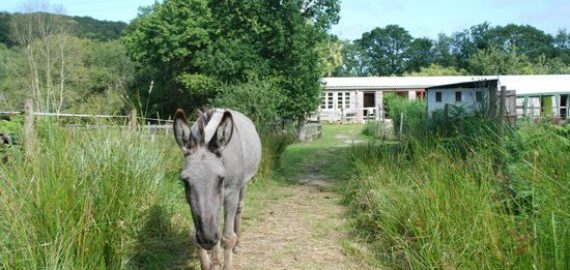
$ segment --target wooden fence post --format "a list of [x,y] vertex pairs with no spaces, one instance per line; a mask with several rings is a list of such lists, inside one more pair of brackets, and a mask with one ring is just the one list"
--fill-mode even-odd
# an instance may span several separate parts
[[129,126],[131,131],[135,131],[137,128],[137,116],[136,109],[132,109],[129,115]]
[[401,139],[403,130],[404,114],[405,113],[401,113],[400,116],[399,130],[398,135],[398,141],[402,142],[401,141]]
[[34,123],[33,102],[32,98],[25,98],[24,111],[24,144],[26,156],[28,159],[32,159],[35,148],[35,138]]
[[499,110],[497,114],[497,121],[499,132],[500,139],[502,142],[504,131],[504,121],[506,109],[506,95],[507,89],[506,91],[506,86],[501,86],[500,91],[501,89],[500,97]]

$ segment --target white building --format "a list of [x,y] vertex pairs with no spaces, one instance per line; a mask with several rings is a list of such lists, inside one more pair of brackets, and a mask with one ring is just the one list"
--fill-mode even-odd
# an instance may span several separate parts
[[[411,100],[426,98],[426,89],[441,86],[476,82],[481,81],[497,80],[497,87],[506,86],[508,90],[516,90],[517,114],[529,116],[545,116],[565,118],[570,117],[568,108],[570,91],[570,75],[507,75],[503,76],[443,76],[421,77],[350,77],[340,78],[330,77],[323,80],[324,87],[322,103],[317,115],[322,121],[363,121],[367,119],[383,120],[385,117],[383,96],[387,93],[394,93],[405,97]],[[441,104],[435,104],[433,108],[444,107],[447,101],[457,105],[464,105],[468,107],[473,105],[473,99],[477,100],[476,91],[464,89],[461,95],[461,101],[457,102],[456,89],[447,89],[444,100],[443,91]],[[435,91],[433,97],[428,96],[426,104],[430,104],[430,97],[435,103]]]

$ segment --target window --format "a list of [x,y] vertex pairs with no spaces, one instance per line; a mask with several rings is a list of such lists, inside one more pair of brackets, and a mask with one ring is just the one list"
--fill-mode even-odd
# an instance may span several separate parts
[[436,92],[435,95],[435,101],[438,102],[442,102],[442,92]]
[[457,102],[461,102],[462,100],[462,92],[460,91],[456,91],[455,94],[455,101]]
[[327,95],[327,109],[332,109],[333,107],[333,94],[332,92],[328,92]]
[[483,92],[479,91],[477,91],[476,94],[476,102],[482,103],[483,101]]
[[338,92],[337,95],[337,109],[339,109],[343,108],[343,92]]
[[345,92],[344,97],[345,98],[344,103],[344,108],[349,108],[350,106],[350,92]]
[[320,108],[322,109],[326,109],[326,93],[322,93],[324,94],[321,97],[321,103]]

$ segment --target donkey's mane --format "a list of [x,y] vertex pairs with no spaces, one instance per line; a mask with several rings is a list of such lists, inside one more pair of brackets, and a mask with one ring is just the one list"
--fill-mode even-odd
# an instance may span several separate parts
[[206,111],[200,115],[196,121],[197,130],[198,134],[193,134],[197,139],[200,134],[204,134],[203,142],[207,143],[211,140],[215,133],[217,128],[221,121],[225,110],[221,109],[211,108]]

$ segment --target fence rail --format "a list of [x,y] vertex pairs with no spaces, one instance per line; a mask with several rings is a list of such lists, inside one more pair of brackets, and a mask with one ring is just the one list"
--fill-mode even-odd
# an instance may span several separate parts
[[[91,118],[98,119],[96,118],[105,119],[128,119],[132,118],[132,115],[102,115],[80,114],[61,113],[39,112],[32,112],[29,114],[36,116],[60,117],[75,118]],[[167,123],[173,123],[173,120],[161,119],[154,118],[138,117],[134,117],[139,121],[141,120],[146,122],[151,121],[162,123],[162,122]],[[0,115],[5,115],[9,116],[14,115],[21,115],[26,113],[24,112],[0,112]]]

